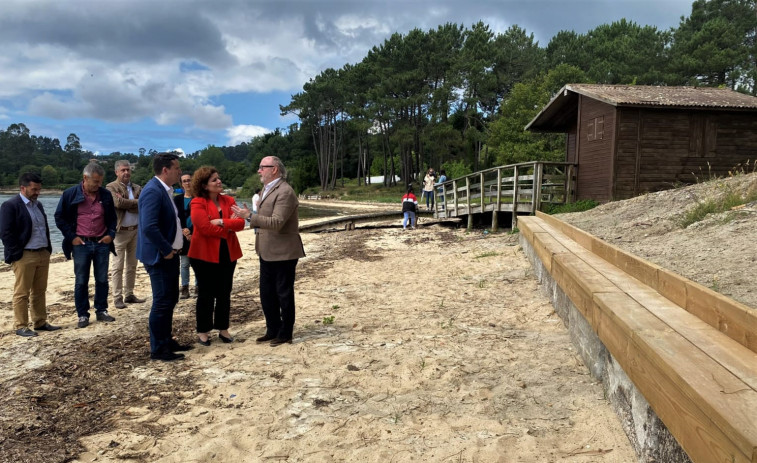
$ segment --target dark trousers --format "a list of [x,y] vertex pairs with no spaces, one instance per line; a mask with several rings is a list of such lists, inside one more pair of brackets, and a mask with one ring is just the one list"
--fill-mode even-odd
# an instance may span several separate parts
[[152,289],[153,301],[149,317],[149,324],[151,353],[155,354],[167,351],[172,338],[172,324],[174,309],[179,299],[179,256],[175,255],[172,259],[162,259],[154,265],[145,264],[145,268],[150,277]]
[[262,308],[266,321],[266,335],[275,336],[285,339],[292,339],[293,328],[295,321],[295,300],[294,291],[295,271],[298,259],[283,261],[265,261],[260,258],[260,296]]
[[190,258],[190,263],[194,271],[197,282],[196,319],[196,328],[198,333],[206,333],[212,329],[225,330],[229,329],[230,299],[236,262],[229,262],[228,251],[225,260],[222,256],[219,263],[213,263],[197,259]]

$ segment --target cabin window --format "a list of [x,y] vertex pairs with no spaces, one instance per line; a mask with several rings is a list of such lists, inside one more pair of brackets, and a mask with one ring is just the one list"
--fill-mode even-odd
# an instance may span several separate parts
[[589,120],[587,124],[588,132],[587,140],[590,141],[599,140],[603,139],[604,119],[603,115],[590,120]]

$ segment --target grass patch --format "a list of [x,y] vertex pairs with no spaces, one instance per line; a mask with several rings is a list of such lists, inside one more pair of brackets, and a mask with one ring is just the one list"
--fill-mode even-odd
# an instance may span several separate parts
[[473,258],[477,259],[495,256],[499,255],[499,253],[494,251],[490,251],[478,255]]
[[572,203],[562,204],[545,204],[542,211],[549,215],[564,213],[580,212],[592,209],[598,206],[600,203],[594,200],[588,199],[584,200],[580,200]]
[[703,220],[707,215],[729,211],[734,207],[742,205],[757,200],[757,190],[751,192],[745,196],[729,190],[722,197],[715,199],[710,199],[703,201],[697,203],[694,207],[687,211],[679,222],[679,224],[683,229],[695,223]]

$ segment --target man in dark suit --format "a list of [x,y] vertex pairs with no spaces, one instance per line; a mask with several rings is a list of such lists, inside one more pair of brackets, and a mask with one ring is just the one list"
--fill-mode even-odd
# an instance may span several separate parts
[[270,342],[272,347],[292,342],[295,313],[295,302],[294,287],[296,264],[305,254],[299,231],[298,218],[298,200],[294,191],[286,181],[286,170],[280,159],[272,155],[262,159],[258,171],[264,187],[258,206],[258,213],[253,215],[247,207],[240,208],[235,206],[231,209],[236,215],[250,220],[250,227],[259,229],[256,236],[255,249],[260,261],[260,299],[266,322],[266,334],[256,339],[257,343]]
[[149,318],[149,325],[151,352],[151,359],[155,360],[170,361],[183,359],[185,355],[177,352],[189,350],[190,346],[181,346],[172,337],[172,323],[174,310],[179,298],[179,253],[182,247],[183,237],[177,210],[173,201],[173,185],[179,181],[181,173],[178,157],[175,153],[158,153],[153,160],[154,176],[143,188],[138,201],[139,221],[137,244],[137,258],[143,263],[151,281],[153,300]]
[[93,269],[95,280],[94,306],[97,321],[112,322],[116,319],[107,313],[109,254],[115,254],[113,239],[116,233],[116,214],[112,194],[102,186],[105,170],[95,161],[84,167],[82,182],[64,191],[54,214],[56,225],[64,236],[62,247],[67,260],[73,256],[75,279],[74,297],[78,318],[77,328],[86,328],[89,324],[89,285],[90,269]]
[[[46,294],[50,257],[52,249],[46,215],[42,204],[37,201],[41,188],[41,179],[37,174],[25,173],[19,178],[20,190],[19,195],[4,202],[0,208],[0,234],[4,249],[4,261],[10,264],[15,276],[13,303],[15,331],[17,335],[27,337],[38,336],[36,331],[55,331],[61,328],[47,323]],[[28,329],[30,309],[34,330]]]

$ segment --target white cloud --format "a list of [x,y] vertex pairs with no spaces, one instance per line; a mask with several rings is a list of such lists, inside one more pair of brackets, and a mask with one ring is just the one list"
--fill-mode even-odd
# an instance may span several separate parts
[[264,135],[273,131],[259,126],[251,125],[236,125],[226,130],[228,141],[227,145],[230,146],[237,145],[243,142],[249,142],[252,138]]

